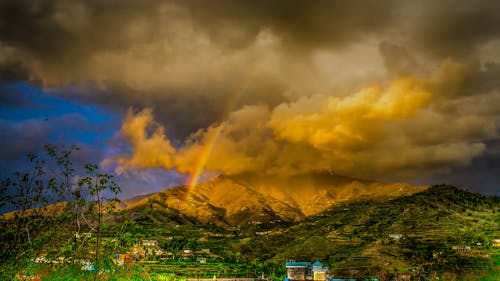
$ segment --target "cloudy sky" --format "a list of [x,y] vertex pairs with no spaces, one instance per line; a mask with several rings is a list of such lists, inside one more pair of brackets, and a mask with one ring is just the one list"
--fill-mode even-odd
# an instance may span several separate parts
[[266,173],[283,175],[327,171],[350,177],[384,181],[403,181],[418,184],[448,183],[486,193],[500,193],[500,1],[280,1],[276,0],[82,1],[0,1],[0,137],[0,169],[4,174],[23,167],[23,154],[40,151],[45,143],[56,143],[62,146],[76,144],[82,148],[76,155],[78,163],[94,162],[110,173],[115,173],[127,196],[146,193],[216,174]]

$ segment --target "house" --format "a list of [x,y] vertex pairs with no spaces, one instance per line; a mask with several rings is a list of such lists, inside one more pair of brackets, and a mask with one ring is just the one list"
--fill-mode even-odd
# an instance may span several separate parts
[[404,236],[401,234],[390,234],[388,235],[389,237],[390,238],[394,240],[399,240]]
[[472,252],[472,248],[469,246],[453,246],[452,249],[453,250],[460,254],[465,255],[470,254]]
[[18,280],[35,281],[42,281],[42,278],[38,275],[32,276],[22,275],[24,276],[19,275],[17,276]]
[[323,267],[323,265],[321,262],[317,261],[312,264],[313,280],[318,281],[325,281],[328,279],[327,276],[328,269],[327,267]]
[[328,278],[327,274],[328,268],[323,266],[321,262],[317,261],[312,264],[308,262],[303,262],[290,261],[286,262],[287,276],[288,280],[293,281],[306,281],[304,280],[326,281]]
[[42,257],[36,257],[34,260],[35,263],[50,263],[50,261],[44,256]]
[[[328,267],[324,267],[322,263],[318,261],[314,262],[315,263],[303,262],[290,261],[286,262],[287,276],[284,281],[353,281],[356,279],[345,279],[331,278],[328,274]],[[378,278],[367,278],[361,280],[365,280],[378,281]]]
[[153,247],[157,247],[158,245],[158,241],[156,240],[142,240],[142,245],[144,246]]
[[47,259],[47,253],[45,252],[41,252],[34,260],[35,263],[47,263],[51,262]]
[[494,239],[492,242],[492,246],[495,247],[500,247],[500,239]]
[[310,275],[310,263],[308,262],[304,262],[288,261],[287,263],[286,261],[287,278],[291,281],[298,281],[311,280],[305,278]]
[[119,266],[124,266],[125,264],[129,264],[133,262],[135,259],[135,257],[134,256],[130,254],[125,253],[123,254],[115,254],[115,258],[111,260],[113,260],[113,262]]

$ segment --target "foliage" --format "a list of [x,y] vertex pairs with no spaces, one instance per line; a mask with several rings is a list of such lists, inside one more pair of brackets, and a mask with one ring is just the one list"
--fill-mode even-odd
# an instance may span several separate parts
[[[80,149],[75,146],[60,149],[54,145],[46,145],[43,157],[33,154],[27,156],[28,167],[27,171],[19,171],[1,181],[0,204],[15,210],[0,217],[0,248],[4,254],[0,256],[0,271],[2,280],[12,279],[14,275],[33,265],[35,260],[47,257],[53,259],[57,257],[74,259],[85,258],[89,250],[95,252],[94,259],[94,264],[99,264],[99,258],[102,253],[100,244],[103,212],[109,211],[109,207],[114,206],[110,201],[117,201],[116,196],[120,191],[119,187],[113,180],[113,176],[105,173],[99,173],[97,165],[87,164],[81,172],[75,168],[71,159],[73,153]],[[88,248],[92,238],[88,236],[81,238],[84,231],[88,233],[96,233],[94,245]],[[114,198],[109,198],[106,194],[113,194]]]

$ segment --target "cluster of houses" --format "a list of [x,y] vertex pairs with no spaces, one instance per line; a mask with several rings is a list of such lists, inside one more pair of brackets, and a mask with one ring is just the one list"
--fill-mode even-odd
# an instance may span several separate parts
[[[299,261],[289,261],[285,263],[287,274],[285,281],[352,281],[356,279],[340,279],[330,276],[328,271],[328,267],[324,267],[322,263],[316,260],[314,263]],[[373,281],[378,281],[378,279],[370,279]],[[362,280],[367,280],[366,278]]]
[[[196,261],[200,263],[205,263],[212,258],[216,257],[209,248],[202,249],[198,251],[194,251],[189,249],[183,249],[182,251],[174,253],[162,250],[158,241],[150,239],[151,240],[143,240],[136,243],[133,246],[128,252],[118,252],[113,255],[112,260],[114,263],[120,266],[128,265],[138,260],[146,260],[152,258],[157,258],[160,260],[171,260],[179,258],[186,260],[192,260],[196,258]],[[36,263],[54,264],[73,263],[78,263],[82,264],[82,270],[93,270],[90,256],[94,255],[96,252],[89,252],[87,258],[79,259],[66,258],[62,256],[54,258],[49,258],[45,250],[32,260]],[[80,239],[92,239],[92,234],[88,233],[75,234],[75,238]],[[167,240],[173,240],[173,237],[168,237]]]
[[285,281],[325,281],[329,279],[328,272],[328,268],[323,266],[321,262],[317,261],[312,264],[308,262],[298,261],[289,261],[285,263],[287,274]]
[[[116,253],[113,261],[118,265],[122,266],[136,260],[145,260],[154,257],[162,260],[175,259],[176,255],[173,253],[164,251],[160,246],[157,240],[142,240],[141,242],[137,243],[133,246],[132,250],[126,253]],[[207,247],[198,251],[194,251],[189,249],[185,249],[176,254],[178,258],[180,253],[182,259],[186,260],[196,258],[196,261],[200,263],[207,263],[208,258],[216,256]]]

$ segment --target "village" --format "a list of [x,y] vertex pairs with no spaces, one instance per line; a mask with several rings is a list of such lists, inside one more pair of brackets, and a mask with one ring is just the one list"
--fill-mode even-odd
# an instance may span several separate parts
[[[267,276],[261,272],[253,271],[237,264],[230,266],[220,266],[224,259],[210,248],[185,248],[174,250],[165,250],[165,244],[172,243],[180,237],[167,236],[160,242],[155,239],[139,239],[126,251],[115,251],[110,257],[113,263],[119,268],[129,267],[138,265],[153,272],[162,272],[185,278],[190,281],[229,280],[249,281],[254,280],[267,280]],[[312,262],[290,260],[285,263],[286,273],[285,281],[333,281],[356,280],[380,280],[375,277],[366,276],[361,279],[357,279],[350,277],[344,280],[345,276],[335,276],[319,261]],[[500,248],[500,239],[494,239],[487,245],[479,244],[472,246],[457,245],[450,248],[461,256],[472,258],[488,258],[488,251],[484,250],[486,246],[493,248]],[[96,270],[91,262],[90,256],[95,253],[90,253],[89,257],[77,260],[68,259],[61,257],[49,259],[46,252],[43,252],[35,258],[34,262],[54,265],[71,262],[81,264],[81,270],[86,271]],[[405,235],[398,233],[387,234],[387,243],[398,243],[405,239]],[[92,241],[94,237],[89,233],[81,233],[76,239]],[[117,238],[103,238],[103,243],[109,245],[118,243]],[[410,280],[411,276],[400,272],[395,280]],[[258,235],[270,235],[269,231],[254,233]]]

